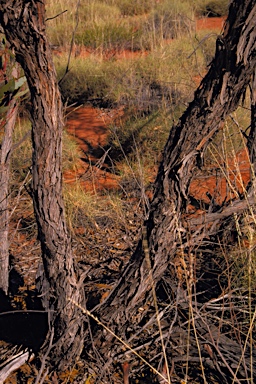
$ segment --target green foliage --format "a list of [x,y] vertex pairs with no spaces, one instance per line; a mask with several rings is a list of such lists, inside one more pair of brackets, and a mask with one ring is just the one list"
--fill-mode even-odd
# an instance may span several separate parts
[[0,86],[0,114],[2,114],[8,111],[9,107],[8,106],[10,100],[13,99],[19,100],[20,98],[28,93],[28,88],[22,89],[21,88],[25,83],[26,85],[26,78],[27,77],[23,76],[22,77],[15,79],[14,77],[4,84],[4,85]]

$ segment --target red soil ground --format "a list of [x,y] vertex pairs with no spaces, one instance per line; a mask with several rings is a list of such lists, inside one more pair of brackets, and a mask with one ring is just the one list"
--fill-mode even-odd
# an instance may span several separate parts
[[210,203],[212,197],[215,204],[220,205],[225,201],[228,201],[237,197],[239,193],[243,193],[250,179],[250,163],[248,153],[246,149],[244,149],[237,152],[236,156],[229,159],[225,165],[221,165],[222,169],[218,166],[212,166],[210,172],[211,174],[206,176],[202,175],[192,180],[189,193],[196,199],[205,203]]
[[[92,49],[84,47],[75,47],[73,53],[77,58],[77,56],[82,57],[88,57],[93,54],[96,55],[102,56],[104,60],[109,60],[115,58],[116,60],[131,59],[135,59],[147,55],[147,51],[134,51],[122,49],[120,50],[105,50],[101,52],[98,52]],[[61,56],[61,52],[56,52],[54,53]]]
[[[66,172],[64,178],[67,183],[71,183],[79,178],[83,187],[86,191],[100,192],[101,190],[118,189],[118,177],[106,170],[107,166],[102,159],[98,158],[91,154],[99,148],[103,148],[108,143],[108,124],[115,119],[118,114],[113,111],[111,116],[102,113],[101,109],[96,109],[89,106],[85,106],[74,111],[69,114],[67,126],[68,132],[75,137],[82,151],[81,155],[86,161],[82,160],[78,166],[77,172]],[[221,204],[224,200],[226,201],[236,197],[238,192],[242,193],[250,179],[250,165],[247,151],[245,149],[240,151],[236,154],[236,158],[230,158],[222,171],[217,165],[212,165],[207,176],[203,175],[196,178],[192,181],[189,193],[196,199],[206,203],[210,202],[209,194],[213,198],[216,204]]]
[[120,112],[113,111],[111,115],[103,114],[101,110],[89,106],[85,106],[73,111],[68,115],[67,124],[67,130],[76,140],[81,150],[81,157],[82,159],[78,165],[77,172],[65,172],[64,179],[67,183],[71,183],[78,179],[85,190],[95,192],[101,190],[118,189],[118,178],[106,170],[107,166],[103,160],[104,152],[101,151],[101,158],[96,156],[97,150],[102,148],[107,144],[109,133],[108,126]]
[[[64,178],[67,183],[71,183],[80,178],[81,183],[86,191],[98,192],[98,191],[118,188],[118,177],[106,170],[107,167],[103,158],[99,158],[95,153],[97,149],[102,148],[107,144],[109,133],[108,126],[122,112],[118,111],[111,111],[111,113],[103,113],[100,109],[96,109],[89,106],[85,106],[73,111],[68,115],[67,124],[67,129],[70,134],[75,137],[81,149],[82,153],[81,157],[87,161],[80,161],[77,172],[66,172]],[[216,204],[221,204],[224,200],[228,200],[235,197],[237,192],[242,193],[250,178],[250,168],[247,151],[243,150],[236,155],[236,159],[230,159],[225,169],[226,177],[216,164],[206,177],[203,175],[193,180],[189,192],[193,197],[206,203],[210,203],[209,194],[213,197]],[[197,30],[208,29],[214,29],[220,32],[223,26],[224,18],[205,18],[197,20],[196,26]],[[128,57],[125,52],[119,53],[124,59]],[[135,53],[129,52],[129,57]],[[105,152],[101,152],[101,155]]]
[[202,18],[197,20],[196,23],[196,29],[197,31],[202,30],[214,30],[219,33],[220,33],[223,27],[225,20],[225,18],[223,17],[217,17],[213,18]]

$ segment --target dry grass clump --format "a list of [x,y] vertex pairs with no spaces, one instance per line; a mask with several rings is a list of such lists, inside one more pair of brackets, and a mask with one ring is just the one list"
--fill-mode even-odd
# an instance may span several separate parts
[[[155,47],[164,39],[176,38],[179,36],[192,30],[194,26],[194,16],[192,7],[188,1],[180,3],[174,0],[166,0],[162,2],[142,1],[144,2],[127,2],[118,0],[105,2],[97,0],[90,0],[89,2],[78,4],[74,1],[68,2],[55,2],[49,1],[47,7],[48,22],[47,27],[50,40],[53,45],[68,46],[71,40],[73,31],[75,31],[74,40],[76,44],[82,44],[88,48],[99,49],[127,49],[140,50],[152,48],[152,42]],[[54,18],[55,15],[59,15],[58,17]]]
[[161,2],[151,11],[148,18],[143,27],[143,33],[144,43],[147,48],[150,49],[156,48],[159,44],[165,40],[174,39],[193,33],[195,29],[194,14],[193,9],[190,3],[186,2],[169,1],[170,0]]
[[29,171],[32,164],[31,155],[32,157],[31,132],[31,125],[30,121],[26,118],[18,118],[15,128],[13,136],[13,143],[14,149],[12,155],[11,166],[12,170],[11,175],[11,184],[15,189],[18,184],[24,180]]
[[[100,49],[121,48],[131,41],[132,41],[134,33],[133,30],[133,24],[122,18],[121,11],[117,6],[98,1],[90,1],[82,4],[77,8],[77,2],[61,2],[50,3],[47,9],[47,13],[49,16],[49,20],[47,26],[47,31],[51,44],[63,47],[68,47],[72,38],[73,31],[76,31],[74,38],[75,43],[86,46],[87,48]],[[50,16],[61,14],[55,19],[50,21]]]
[[70,62],[70,71],[64,76],[66,69],[68,55],[55,56],[54,60],[58,74],[62,95],[69,103],[76,102],[81,104],[87,101],[95,102],[103,106],[121,105],[148,113],[159,109],[167,105],[185,105],[192,97],[199,78],[203,75],[207,60],[209,60],[211,42],[211,52],[214,52],[214,39],[208,42],[198,43],[198,38],[183,37],[174,41],[170,44],[161,46],[147,54],[124,60],[118,60],[113,56],[107,59],[97,52],[93,54],[72,56]]
[[94,0],[79,3],[75,0],[69,1],[56,2],[49,0],[46,7],[48,20],[47,23],[47,29],[48,35],[52,44],[64,47],[68,47],[75,31],[74,42],[97,50],[116,49],[118,50],[123,49],[142,50],[155,48],[165,40],[179,37],[189,33],[193,33],[195,29],[195,14],[200,15],[227,15],[227,1],[220,1],[198,0],[193,2],[172,0],[157,1],[147,0],[142,1],[110,0],[106,1]]
[[[255,340],[256,332],[255,323],[256,313],[255,309],[256,287],[256,259],[255,255],[256,243],[256,218],[255,211],[249,203],[243,213],[235,212],[229,220],[225,220],[218,233],[204,240],[193,249],[181,253],[177,267],[178,272],[185,282],[188,294],[189,310],[189,317],[185,336],[187,360],[184,378],[185,382],[193,372],[193,364],[189,359],[197,354],[200,364],[203,383],[225,380],[240,383],[244,382],[253,383],[255,379]],[[214,150],[214,143],[210,147],[211,164],[217,161],[219,173],[219,184],[217,184],[216,192],[220,191],[219,186],[222,178],[226,180],[228,189],[234,200],[243,194],[246,202],[249,196],[247,182],[244,177],[244,171],[249,172],[251,167],[253,181],[255,177],[248,158],[241,164],[237,155],[237,151],[246,151],[246,143],[243,133],[248,126],[236,125],[230,118],[222,131],[222,140],[218,136],[219,143]],[[214,379],[208,365],[205,353],[215,354],[220,377]],[[248,121],[248,110],[237,111],[241,121]],[[206,344],[202,345],[202,341],[207,343],[208,336],[211,341],[206,353]],[[233,182],[236,174],[237,182]],[[197,345],[198,353],[194,350]]]
[[229,2],[228,0],[194,0],[193,3],[197,15],[210,16],[210,17],[223,16],[227,15]]
[[122,15],[128,17],[126,16],[142,15],[147,14],[154,6],[154,2],[151,0],[135,0],[131,2],[132,1],[126,0],[100,0],[105,2],[110,5],[114,5],[118,7],[120,10]]

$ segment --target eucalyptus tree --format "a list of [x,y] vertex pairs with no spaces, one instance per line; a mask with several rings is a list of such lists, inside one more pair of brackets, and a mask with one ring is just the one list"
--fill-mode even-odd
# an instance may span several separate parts
[[[230,368],[234,349],[238,352],[240,347],[230,338],[218,334],[218,327],[213,330],[214,324],[208,324],[207,312],[202,319],[199,314],[199,306],[193,307],[196,314],[191,311],[191,302],[196,303],[195,289],[198,278],[196,274],[196,263],[206,266],[210,252],[197,252],[198,248],[204,249],[211,235],[215,235],[225,222],[232,220],[234,213],[238,214],[255,204],[255,182],[249,184],[248,190],[236,200],[225,203],[220,207],[211,208],[197,217],[188,217],[188,205],[193,203],[190,197],[190,186],[193,176],[201,167],[206,149],[213,138],[222,128],[225,121],[230,114],[237,109],[247,90],[251,90],[252,109],[251,118],[251,128],[247,143],[252,163],[255,164],[255,81],[256,59],[256,0],[234,0],[230,2],[229,11],[223,30],[216,40],[216,52],[208,71],[194,95],[193,99],[177,123],[171,127],[169,137],[164,149],[155,184],[154,194],[143,232],[143,239],[123,273],[119,283],[105,301],[95,309],[99,318],[106,322],[111,329],[117,330],[119,336],[138,350],[142,349],[143,340],[148,351],[150,345],[155,347],[155,340],[144,333],[158,321],[152,312],[154,292],[161,292],[168,301],[158,311],[164,319],[163,332],[166,337],[164,344],[166,348],[165,362],[167,366],[172,360],[183,361],[185,355],[187,360],[202,361],[201,352],[206,344],[210,346],[208,356],[212,366],[214,354],[217,349],[221,363],[236,382],[236,372]],[[113,361],[113,356],[122,356],[122,345],[117,344],[107,362]],[[109,335],[102,351],[104,355],[113,340]],[[236,366],[240,368],[239,362],[242,357],[241,352],[236,355]],[[193,328],[194,335],[188,336],[187,327]],[[155,337],[159,342],[161,334],[156,332]],[[246,365],[250,366],[250,359],[247,354]],[[191,352],[186,351],[186,346],[191,345]],[[221,352],[220,345],[224,347],[223,355]],[[183,345],[178,355],[179,346]],[[154,351],[152,358],[158,353]],[[193,315],[198,319],[193,321]]]
[[50,316],[50,326],[53,337],[49,359],[52,365],[57,365],[60,370],[71,364],[82,349],[83,320],[79,314],[78,309],[70,300],[70,298],[83,305],[84,299],[83,288],[79,284],[74,265],[74,254],[71,247],[71,241],[65,219],[65,213],[62,192],[62,173],[61,169],[62,147],[63,117],[63,109],[50,47],[45,33],[45,2],[34,0],[0,0],[0,22],[5,35],[15,55],[17,61],[21,66],[26,77],[30,95],[30,116],[32,124],[32,178],[31,193],[33,198],[34,210],[38,228],[38,237],[40,241],[44,270],[42,287],[47,287],[44,293],[44,302],[49,310]]

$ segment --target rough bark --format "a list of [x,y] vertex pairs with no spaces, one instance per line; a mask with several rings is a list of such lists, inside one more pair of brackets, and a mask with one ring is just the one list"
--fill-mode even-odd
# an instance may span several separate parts
[[[223,34],[218,37],[216,44],[216,53],[209,70],[196,92],[193,100],[176,125],[172,127],[163,155],[163,160],[160,165],[155,185],[155,190],[147,222],[147,236],[152,264],[154,283],[160,279],[178,248],[188,241],[192,235],[184,218],[189,202],[189,186],[195,169],[201,165],[207,144],[218,131],[229,114],[236,109],[241,98],[250,82],[255,69],[256,61],[256,6],[254,1],[246,1],[242,3],[237,0],[231,3],[229,15],[225,25]],[[143,303],[145,293],[149,291],[151,283],[148,278],[148,269],[140,248],[125,273],[125,284],[120,283],[120,292],[114,291],[112,296],[118,297],[112,301],[113,297],[110,297],[105,306],[116,305],[125,295],[126,303],[123,309],[128,317]],[[132,275],[131,280],[127,279],[126,274]],[[123,291],[128,291],[124,296]],[[113,318],[117,315],[113,314]]]
[[21,65],[26,76],[31,96],[31,110],[33,155],[32,162],[32,191],[35,214],[38,226],[38,234],[41,245],[45,276],[49,285],[49,290],[46,295],[50,308],[54,309],[52,324],[54,331],[54,342],[50,356],[51,364],[58,364],[58,369],[63,369],[73,363],[75,358],[81,351],[82,341],[82,319],[77,313],[77,309],[69,300],[70,298],[79,303],[83,303],[83,291],[79,288],[74,266],[74,258],[65,220],[62,192],[62,181],[61,164],[63,117],[62,105],[50,48],[45,33],[45,6],[43,1],[0,0],[0,21],[9,42],[14,50],[17,60]]
[[12,145],[12,137],[18,109],[16,100],[14,99],[10,101],[7,114],[6,115],[6,122],[4,125],[4,130],[3,137],[0,148],[0,221],[1,225],[0,232],[0,287],[6,294],[8,293],[9,271],[9,243],[8,239],[9,227],[9,209],[8,205],[9,187],[11,149]]
[[[176,125],[172,127],[169,138],[164,150],[162,162],[160,166],[155,184],[155,191],[146,225],[146,234],[144,238],[144,245],[140,244],[117,285],[105,302],[99,305],[95,310],[99,317],[129,343],[134,342],[134,334],[138,335],[135,324],[145,324],[152,301],[152,281],[156,287],[165,274],[169,289],[168,294],[173,298],[176,305],[184,306],[184,301],[190,296],[188,292],[184,292],[184,284],[189,268],[183,255],[189,254],[190,244],[198,244],[202,238],[210,234],[214,227],[202,225],[192,224],[185,219],[187,207],[190,202],[189,195],[189,186],[195,170],[202,163],[205,150],[209,142],[220,129],[228,115],[236,109],[250,82],[256,66],[256,8],[255,1],[249,0],[244,1],[234,0],[230,6],[228,18],[225,24],[223,34],[217,38],[215,55],[208,72],[195,93],[194,98]],[[103,351],[107,351],[113,338],[107,335],[106,339],[102,345]],[[150,255],[152,276],[145,255],[148,251]],[[112,356],[121,352],[121,347],[117,347],[109,357],[108,363]],[[230,210],[230,216],[235,211]],[[178,316],[176,311],[173,317]]]
[[249,134],[248,143],[248,149],[250,157],[251,164],[253,165],[253,169],[254,175],[253,173],[252,177],[255,177],[256,171],[256,69],[255,69],[252,80],[251,87],[251,126]]
[[256,63],[256,6],[254,1],[246,1],[242,3],[234,0],[231,4],[228,18],[225,24],[223,34],[217,39],[215,57],[207,74],[196,91],[194,99],[176,126],[172,128],[167,144],[164,151],[163,160],[158,173],[155,193],[151,206],[148,227],[149,244],[152,257],[154,261],[154,279],[158,280],[167,266],[177,248],[190,240],[193,234],[183,217],[189,203],[189,185],[196,167],[200,167],[206,147],[213,136],[218,131],[228,115],[235,110],[251,79]]

